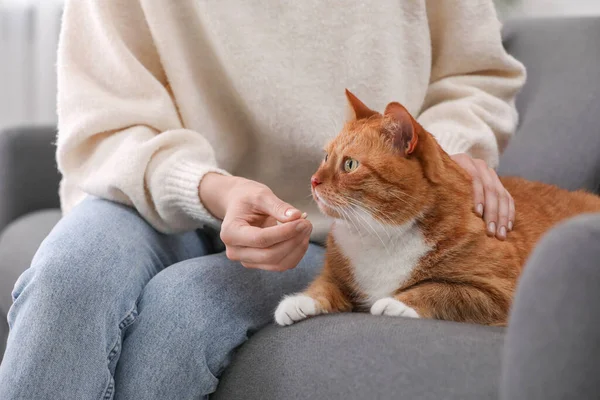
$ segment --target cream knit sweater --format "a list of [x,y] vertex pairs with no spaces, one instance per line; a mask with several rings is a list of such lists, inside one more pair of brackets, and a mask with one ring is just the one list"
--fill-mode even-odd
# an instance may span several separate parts
[[321,1],[227,0],[67,0],[60,40],[58,67],[58,103],[59,125],[57,160],[63,176],[61,187],[62,210],[67,212],[88,194],[134,206],[158,231],[178,232],[196,229],[205,224],[219,225],[199,201],[198,187],[203,175],[210,171],[241,176],[267,184],[280,198],[309,213],[317,241],[326,234],[329,223],[309,200],[309,182],[323,155],[322,146],[338,132],[344,120],[346,104],[343,88],[349,88],[373,109],[381,110],[390,101],[401,101],[436,138],[448,153],[466,152],[495,166],[517,123],[514,98],[524,81],[524,67],[504,51],[492,0]]

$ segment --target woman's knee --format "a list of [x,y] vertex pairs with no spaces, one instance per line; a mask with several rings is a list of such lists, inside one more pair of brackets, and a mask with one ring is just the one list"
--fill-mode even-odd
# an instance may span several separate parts
[[[188,329],[177,331],[181,335],[190,335],[177,339],[181,341],[191,340],[202,345],[206,344],[210,353],[226,352],[244,341],[249,333],[256,331],[272,320],[272,313],[283,295],[303,289],[315,275],[319,268],[323,251],[319,246],[312,246],[308,254],[296,269],[280,273],[248,269],[235,262],[228,260],[223,253],[191,259],[171,266],[162,271],[149,282],[140,298],[138,305],[141,320],[153,319],[151,326],[160,326],[165,328],[176,325],[174,318],[185,318],[189,320],[186,324]],[[214,343],[222,343],[224,347],[220,349]]]
[[185,315],[195,319],[195,326],[202,331],[214,330],[220,319],[234,310],[239,301],[239,296],[243,295],[241,291],[235,292],[234,287],[239,287],[241,278],[248,272],[240,265],[229,260],[222,254],[216,254],[191,259],[171,266],[163,270],[152,279],[145,288],[139,302],[139,311],[150,313],[159,318],[172,315]]
[[174,310],[186,310],[191,314],[201,314],[207,323],[227,313],[230,319],[262,320],[264,315],[270,318],[272,309],[283,295],[302,289],[306,286],[319,270],[323,251],[321,247],[312,245],[304,259],[296,269],[283,272],[272,272],[245,268],[238,262],[231,261],[222,253],[191,259],[171,266],[162,271],[149,282],[140,300],[140,313],[144,307],[163,308],[164,314]]

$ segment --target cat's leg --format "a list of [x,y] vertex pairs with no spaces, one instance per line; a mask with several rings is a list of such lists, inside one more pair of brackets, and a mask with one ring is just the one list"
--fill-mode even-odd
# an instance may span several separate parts
[[285,297],[280,303],[275,312],[275,320],[280,326],[289,325],[309,317],[327,313],[351,311],[352,305],[349,299],[344,292],[340,284],[327,273],[326,267],[323,273],[318,276],[304,292]]
[[488,292],[466,284],[459,284],[432,282],[424,282],[398,293],[393,297],[382,299],[375,303],[371,309],[372,314],[381,315],[429,318],[492,325],[505,325],[510,301],[510,293],[500,291]]

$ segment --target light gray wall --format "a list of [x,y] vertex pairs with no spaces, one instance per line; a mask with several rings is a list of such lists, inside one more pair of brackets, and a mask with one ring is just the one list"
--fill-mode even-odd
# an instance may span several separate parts
[[600,15],[600,0],[521,0],[509,11],[508,15],[550,17],[564,15]]

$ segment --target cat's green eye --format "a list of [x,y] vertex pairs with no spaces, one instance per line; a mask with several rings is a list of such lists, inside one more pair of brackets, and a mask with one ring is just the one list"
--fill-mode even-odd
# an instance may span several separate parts
[[357,160],[350,158],[349,158],[345,160],[344,165],[344,170],[347,172],[351,172],[357,169],[359,165],[359,163]]

